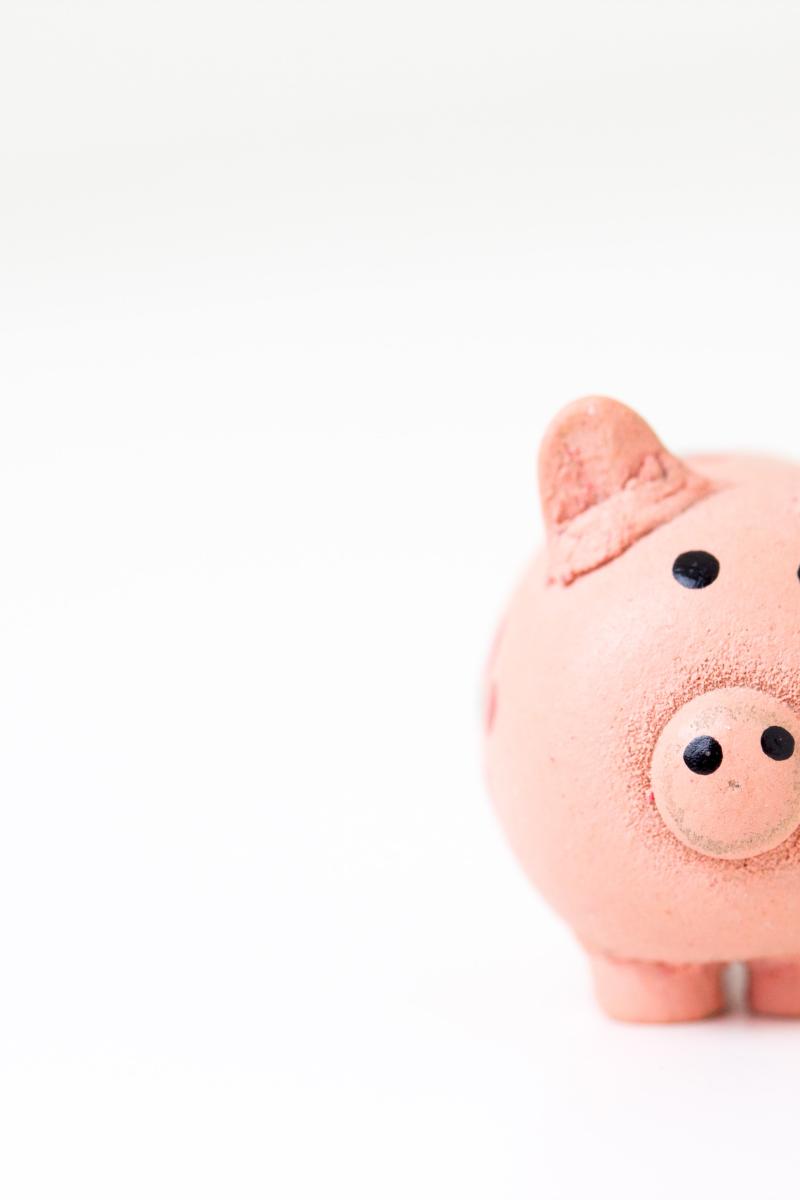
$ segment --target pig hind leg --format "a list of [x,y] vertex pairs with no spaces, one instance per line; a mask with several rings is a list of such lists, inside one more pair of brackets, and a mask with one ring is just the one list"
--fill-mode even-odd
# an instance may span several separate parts
[[749,1006],[753,1012],[765,1015],[793,1017],[800,1017],[800,958],[783,958],[781,959],[759,960],[748,963],[750,975],[748,995]]
[[592,955],[591,961],[595,990],[600,1005],[608,1015],[620,1020],[644,1023],[691,1021],[718,1014],[725,1006],[722,978],[723,964],[690,964],[680,965],[615,959],[602,955]]

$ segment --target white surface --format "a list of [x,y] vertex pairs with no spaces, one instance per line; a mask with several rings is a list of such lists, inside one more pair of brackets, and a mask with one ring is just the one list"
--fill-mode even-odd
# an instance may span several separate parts
[[545,421],[565,400],[594,389],[637,405],[674,449],[750,447],[800,454],[798,14],[789,4],[670,4],[242,3],[34,4],[5,0],[0,55],[3,125],[0,679],[2,822],[0,845],[0,1190],[5,1197],[544,1198],[775,1195],[794,1184],[800,1027],[743,1018],[671,1030],[615,1027],[594,1011],[579,950],[518,876],[489,814],[480,777],[476,682],[496,617],[538,533],[534,457]]

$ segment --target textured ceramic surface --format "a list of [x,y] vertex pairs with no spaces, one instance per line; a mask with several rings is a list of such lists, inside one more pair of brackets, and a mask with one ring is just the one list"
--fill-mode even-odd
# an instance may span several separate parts
[[487,666],[485,708],[487,772],[492,799],[509,841],[530,879],[574,930],[592,958],[599,1000],[611,1014],[634,1020],[673,1020],[704,1016],[721,1008],[720,966],[736,959],[751,965],[751,1004],[758,1011],[800,1015],[800,747],[800,582],[800,466],[743,456],[673,457],[636,413],[615,401],[595,396],[572,404],[558,416],[543,439],[539,482],[548,543],[527,567],[505,615]]

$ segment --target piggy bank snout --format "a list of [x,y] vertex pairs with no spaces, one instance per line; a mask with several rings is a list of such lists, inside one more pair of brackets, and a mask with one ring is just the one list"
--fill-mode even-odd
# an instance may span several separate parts
[[795,754],[795,736],[800,737],[800,719],[785,703],[765,693],[746,688],[720,689],[695,697],[674,714],[658,738],[652,759],[651,778],[654,803],[666,825],[683,843],[701,853],[715,858],[742,859],[763,853],[784,841],[800,825],[800,753]]

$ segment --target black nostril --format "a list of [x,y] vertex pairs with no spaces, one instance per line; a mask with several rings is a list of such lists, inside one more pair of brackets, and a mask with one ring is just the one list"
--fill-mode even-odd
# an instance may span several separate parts
[[764,753],[773,760],[784,761],[791,757],[795,748],[795,742],[791,733],[783,727],[777,726],[770,726],[763,731],[761,738],[761,746]]
[[686,765],[694,774],[708,775],[716,771],[720,765],[723,757],[721,745],[714,737],[703,735],[693,739],[686,747],[683,754],[683,758]]

